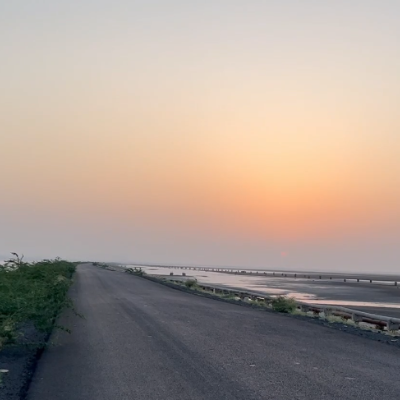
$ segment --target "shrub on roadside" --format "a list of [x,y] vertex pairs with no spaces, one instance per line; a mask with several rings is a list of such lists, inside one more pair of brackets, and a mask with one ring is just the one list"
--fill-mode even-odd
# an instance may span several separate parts
[[146,275],[145,271],[141,270],[143,269],[141,268],[133,267],[135,268],[127,268],[125,271],[125,273],[133,274],[138,276],[142,276]]
[[185,281],[185,286],[190,289],[195,289],[197,286],[197,280],[195,279],[189,279]]
[[92,262],[93,265],[103,269],[109,269],[109,265],[105,263],[94,262],[93,264]]
[[276,311],[284,313],[290,313],[294,312],[297,306],[296,305],[296,301],[292,298],[284,296],[278,296],[271,301],[272,308]]
[[32,323],[38,331],[49,333],[53,327],[57,318],[65,307],[73,307],[67,296],[68,290],[72,282],[71,278],[75,270],[75,264],[59,259],[30,263],[23,262],[17,255],[16,259],[8,260],[5,265],[0,266],[0,348],[7,344],[15,342],[18,337],[18,329],[25,323]]

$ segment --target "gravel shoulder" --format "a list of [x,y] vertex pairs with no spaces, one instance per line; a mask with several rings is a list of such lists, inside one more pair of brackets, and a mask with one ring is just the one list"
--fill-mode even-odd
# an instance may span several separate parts
[[20,333],[23,335],[16,345],[5,347],[0,353],[0,370],[9,371],[2,374],[0,386],[0,400],[20,400],[25,396],[36,365],[37,361],[40,356],[41,352],[36,346],[29,344],[44,342],[46,339],[45,335],[36,331],[32,326],[27,325],[21,328]]

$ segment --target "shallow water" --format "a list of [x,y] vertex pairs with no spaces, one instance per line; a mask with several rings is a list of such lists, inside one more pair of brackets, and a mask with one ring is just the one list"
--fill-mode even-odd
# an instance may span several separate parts
[[[183,272],[188,277],[192,277],[197,279],[199,283],[231,287],[271,295],[283,295],[293,297],[297,300],[307,302],[311,304],[326,304],[357,307],[385,308],[400,309],[400,289],[394,285],[394,281],[376,281],[372,284],[365,282],[357,283],[357,278],[349,279],[345,282],[341,279],[311,279],[288,277],[269,276],[245,274],[229,274],[210,271],[184,270],[165,267],[153,267],[143,266],[144,271],[151,275],[162,275],[169,276],[171,272],[176,276],[182,276]],[[365,279],[365,276],[360,275],[360,279]]]

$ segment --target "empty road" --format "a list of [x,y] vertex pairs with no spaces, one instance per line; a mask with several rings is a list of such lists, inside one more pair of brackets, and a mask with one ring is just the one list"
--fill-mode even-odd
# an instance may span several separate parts
[[259,311],[184,293],[135,276],[101,269],[88,265],[78,267],[71,293],[77,309],[85,318],[66,315],[61,322],[72,329],[72,334],[57,332],[51,337],[55,344],[43,353],[28,393],[28,400],[173,400],[197,400],[320,399],[394,399],[400,396],[400,349],[395,347],[325,327],[273,313]]

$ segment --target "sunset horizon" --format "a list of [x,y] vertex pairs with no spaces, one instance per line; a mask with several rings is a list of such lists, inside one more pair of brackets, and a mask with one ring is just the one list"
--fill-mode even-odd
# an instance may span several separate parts
[[400,91],[399,2],[393,1],[316,2],[212,1],[195,2],[171,1],[102,1],[94,7],[91,1],[3,2],[0,6],[0,49],[3,56],[0,68],[0,179],[0,254],[4,259],[12,251],[35,259],[60,256],[67,259],[165,264],[196,265],[343,272],[400,273]]

